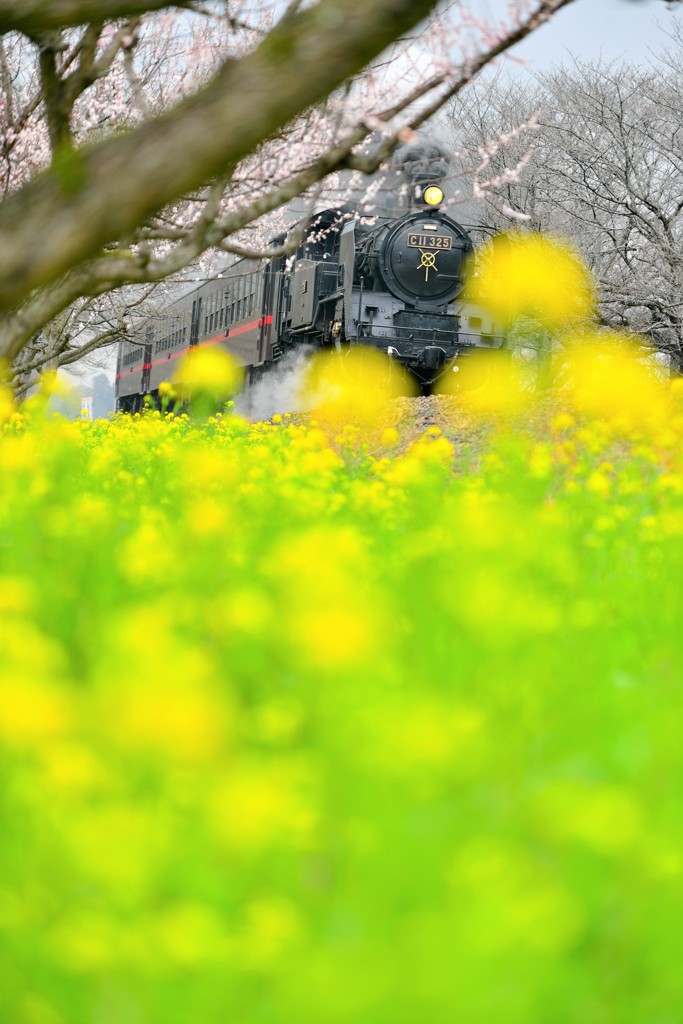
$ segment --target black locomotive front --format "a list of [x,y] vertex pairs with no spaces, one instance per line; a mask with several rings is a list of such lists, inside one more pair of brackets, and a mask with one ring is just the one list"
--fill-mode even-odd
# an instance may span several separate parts
[[409,213],[397,221],[381,224],[368,229],[354,220],[342,230],[340,242],[340,265],[344,287],[344,333],[347,340],[381,348],[406,366],[425,384],[431,383],[439,373],[468,343],[462,339],[456,301],[463,290],[467,260],[472,251],[472,241],[463,227],[437,209],[423,208]]
[[378,265],[380,276],[390,291],[409,306],[433,308],[446,305],[462,291],[464,272],[463,262],[472,249],[469,236],[457,223],[438,213],[432,214],[428,219],[422,211],[410,215],[388,230],[381,243]]

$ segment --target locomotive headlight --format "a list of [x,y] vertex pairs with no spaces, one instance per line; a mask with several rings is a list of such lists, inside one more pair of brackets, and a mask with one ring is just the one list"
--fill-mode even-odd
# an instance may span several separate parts
[[438,185],[428,185],[423,192],[423,199],[426,204],[432,206],[438,206],[444,201],[444,192]]

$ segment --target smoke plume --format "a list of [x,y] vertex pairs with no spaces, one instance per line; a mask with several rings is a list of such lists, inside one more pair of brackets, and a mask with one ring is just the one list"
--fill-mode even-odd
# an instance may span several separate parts
[[437,180],[445,177],[449,174],[450,166],[449,155],[436,141],[412,144],[402,147],[396,152],[394,162],[401,166],[406,177],[412,181]]
[[301,393],[305,370],[308,358],[314,350],[312,346],[305,346],[288,353],[258,380],[235,399],[235,411],[251,421],[259,421],[271,418],[275,414],[303,412],[305,403]]

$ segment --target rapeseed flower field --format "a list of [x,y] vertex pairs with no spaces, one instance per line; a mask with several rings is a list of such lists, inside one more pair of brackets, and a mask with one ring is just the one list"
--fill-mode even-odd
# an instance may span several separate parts
[[7,391],[0,395],[0,1020],[17,1024],[416,1024],[668,1024],[680,1018],[683,893],[683,599],[683,392],[678,381],[657,382],[619,339],[594,334],[575,346],[556,389],[532,402],[512,368],[439,400],[443,420],[417,433],[381,387],[367,419],[360,407],[343,423],[343,384],[313,414],[251,424],[230,411],[193,417],[157,411],[105,421],[69,423],[46,415],[41,395],[16,411]]

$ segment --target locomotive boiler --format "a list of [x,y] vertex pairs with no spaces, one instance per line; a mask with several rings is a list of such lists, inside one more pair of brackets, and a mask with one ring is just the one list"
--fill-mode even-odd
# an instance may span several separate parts
[[419,164],[409,177],[408,200],[403,209],[394,209],[369,216],[350,203],[318,212],[303,229],[297,224],[275,242],[284,250],[293,237],[300,240],[292,254],[265,261],[238,260],[222,274],[170,305],[166,314],[144,325],[135,338],[120,345],[117,370],[117,409],[124,411],[138,411],[147,394],[156,399],[160,383],[173,377],[177,360],[195,346],[218,344],[244,364],[251,382],[297,348],[364,345],[378,348],[407,368],[417,379],[424,393],[464,354],[474,349],[502,347],[502,338],[485,309],[463,298],[465,276],[474,250],[470,232],[441,209],[444,199],[442,184],[428,169],[420,174]]

